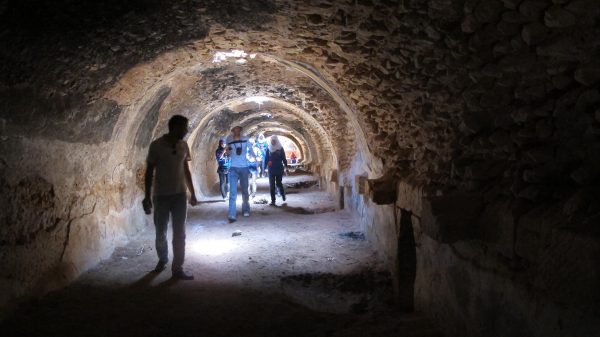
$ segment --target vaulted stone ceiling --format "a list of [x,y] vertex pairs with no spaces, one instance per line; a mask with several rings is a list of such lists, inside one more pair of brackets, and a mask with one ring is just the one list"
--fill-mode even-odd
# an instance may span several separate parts
[[[133,5],[105,4],[77,4],[66,1],[70,8],[34,8],[23,21],[7,22],[2,39],[15,48],[2,51],[2,75],[5,95],[14,96],[15,90],[29,93],[30,99],[51,107],[43,112],[21,111],[5,116],[11,120],[39,120],[39,114],[45,115],[37,128],[40,133],[51,125],[86,119],[86,112],[100,114],[110,128],[117,110],[133,102],[116,99],[117,106],[99,102],[113,87],[120,88],[131,67],[169,50],[177,54],[154,69],[147,69],[130,85],[147,87],[158,83],[172,72],[206,63],[216,52],[238,49],[266,55],[314,70],[344,98],[350,110],[344,112],[305,76],[288,76],[288,68],[251,62],[231,70],[226,67],[216,67],[191,88],[174,88],[167,102],[172,102],[174,111],[190,109],[194,102],[207,108],[221,100],[252,94],[278,95],[289,101],[305,102],[333,125],[344,124],[343,118],[355,119],[369,146],[391,168],[403,175],[416,175],[428,181],[454,185],[465,179],[483,180],[504,175],[520,181],[521,167],[532,167],[534,179],[559,178],[563,166],[550,170],[537,167],[551,158],[544,154],[566,137],[554,120],[563,118],[560,112],[576,107],[583,111],[597,100],[597,91],[585,88],[598,80],[593,62],[599,49],[589,29],[597,10],[589,1],[572,1],[565,5],[552,5],[545,1],[490,0],[468,1],[435,0],[431,1],[221,1],[140,2]],[[581,162],[581,171],[593,166],[585,152],[580,156],[566,148],[558,147],[566,162]],[[27,25],[35,20],[55,24],[49,31],[34,31]],[[527,141],[536,132],[547,140],[548,146]],[[487,170],[486,163],[498,163],[503,162],[497,170]],[[97,13],[85,18],[74,15],[79,12]],[[83,140],[90,137],[72,135],[71,140]],[[569,138],[572,147],[582,142]],[[451,158],[462,160],[449,165]],[[71,110],[66,116],[58,111]],[[128,99],[142,99],[139,94]]]

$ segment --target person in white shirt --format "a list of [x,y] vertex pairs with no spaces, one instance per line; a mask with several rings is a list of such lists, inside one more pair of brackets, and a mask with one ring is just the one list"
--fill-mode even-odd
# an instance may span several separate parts
[[154,270],[156,273],[164,270],[168,262],[168,252],[167,233],[169,216],[172,220],[173,232],[173,249],[172,276],[174,279],[193,280],[194,276],[183,271],[183,265],[185,254],[185,226],[187,210],[187,201],[186,186],[191,194],[190,203],[193,207],[198,203],[191,177],[189,165],[191,160],[189,146],[183,139],[188,131],[188,120],[185,116],[175,115],[168,122],[169,132],[151,143],[149,149],[147,159],[147,167],[145,177],[145,197],[142,203],[146,213],[150,214],[154,204],[154,220],[156,231],[156,249],[159,260]]
[[248,179],[250,173],[249,168],[248,155],[254,157],[253,151],[250,151],[250,144],[247,137],[241,134],[242,130],[242,126],[233,126],[231,135],[227,139],[227,152],[231,159],[228,179],[229,181],[229,207],[228,216],[229,222],[235,222],[237,219],[237,213],[236,204],[238,179],[242,193],[242,212],[244,217],[248,217],[250,214]]

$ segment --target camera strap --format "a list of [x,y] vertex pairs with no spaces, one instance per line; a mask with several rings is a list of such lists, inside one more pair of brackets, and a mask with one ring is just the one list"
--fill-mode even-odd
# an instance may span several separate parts
[[[248,140],[244,140],[240,139],[242,140],[237,140],[229,142],[228,145],[232,145],[235,147],[236,151],[236,155],[242,155],[242,151],[244,143],[248,142],[246,141]],[[239,148],[237,145],[237,144],[241,144]]]

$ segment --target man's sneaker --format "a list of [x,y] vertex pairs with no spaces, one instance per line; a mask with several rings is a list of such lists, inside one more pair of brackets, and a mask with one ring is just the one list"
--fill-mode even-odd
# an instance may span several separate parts
[[270,206],[275,206],[276,205],[275,201],[271,201]]
[[250,215],[250,213],[248,212],[244,212],[243,215],[245,217],[249,217]]
[[159,273],[163,271],[166,268],[167,262],[159,261],[153,271],[155,273]]
[[194,280],[194,276],[192,274],[188,274],[186,273],[182,270],[178,271],[174,271],[172,275],[173,280],[174,279],[181,280]]
[[232,223],[236,221],[236,218],[228,218],[229,223]]

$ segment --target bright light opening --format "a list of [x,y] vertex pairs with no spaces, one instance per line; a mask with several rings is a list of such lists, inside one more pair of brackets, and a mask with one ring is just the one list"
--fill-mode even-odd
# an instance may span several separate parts
[[244,100],[245,103],[253,102],[258,104],[259,108],[260,108],[263,103],[269,101],[270,99],[270,98],[263,96],[252,96],[254,97],[249,97]]
[[[296,144],[296,143],[286,136],[278,135],[278,138],[284,150],[287,159],[289,164],[296,164],[302,161],[301,153]],[[270,136],[268,140],[270,142]]]
[[232,251],[236,248],[236,244],[230,240],[199,240],[192,243],[191,251],[192,251],[201,255],[214,256],[222,255],[228,253]]
[[244,64],[246,61],[245,59],[248,55],[245,51],[241,50],[233,50],[229,52],[216,52],[212,62],[214,63],[218,63],[226,60],[229,58],[234,58],[239,59],[235,61]]

